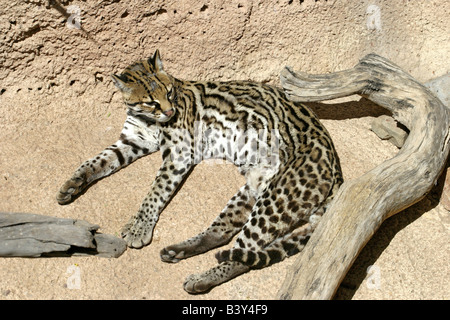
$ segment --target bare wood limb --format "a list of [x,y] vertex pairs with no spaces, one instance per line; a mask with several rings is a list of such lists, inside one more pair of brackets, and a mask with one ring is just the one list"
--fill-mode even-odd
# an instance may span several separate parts
[[282,71],[281,82],[290,99],[297,101],[318,101],[341,97],[357,93],[390,110],[395,118],[409,129],[410,133],[405,143],[396,156],[358,178],[344,183],[340,189],[333,202],[288,275],[278,294],[279,299],[331,299],[348,270],[364,246],[384,220],[417,202],[428,193],[437,180],[445,165],[449,150],[449,111],[430,91],[405,72],[388,60],[374,54],[370,54],[362,59],[353,69],[325,75],[308,75],[304,73],[296,73],[287,68]]
[[0,212],[0,257],[30,257],[53,256],[92,255],[103,257],[119,257],[126,249],[126,244],[124,240],[111,235],[96,233],[100,226],[91,224],[86,221],[53,217],[35,214],[21,213],[10,213]]

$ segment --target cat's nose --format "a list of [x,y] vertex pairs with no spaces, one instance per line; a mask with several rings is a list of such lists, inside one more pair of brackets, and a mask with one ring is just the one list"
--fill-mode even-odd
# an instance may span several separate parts
[[168,117],[172,116],[174,112],[174,110],[172,109],[170,109],[166,111],[163,111],[164,115],[166,115]]

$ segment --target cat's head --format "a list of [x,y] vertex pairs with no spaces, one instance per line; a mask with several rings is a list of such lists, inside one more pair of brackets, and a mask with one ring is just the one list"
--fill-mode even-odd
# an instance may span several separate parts
[[129,66],[120,74],[115,74],[111,76],[115,85],[122,93],[125,104],[136,114],[141,114],[149,118],[159,122],[167,122],[176,114],[176,96],[175,79],[165,72],[161,61],[159,52],[157,49],[151,58],[137,62]]

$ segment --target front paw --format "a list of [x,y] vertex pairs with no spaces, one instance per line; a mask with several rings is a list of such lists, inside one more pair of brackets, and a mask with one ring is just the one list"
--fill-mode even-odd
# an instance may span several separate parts
[[86,188],[87,184],[86,178],[83,176],[74,176],[69,180],[65,182],[59,191],[56,198],[58,203],[62,205],[68,204],[74,201],[77,195],[78,195]]
[[128,247],[134,248],[138,249],[151,243],[154,225],[145,220],[141,218],[139,214],[130,219],[130,220],[123,228],[121,232],[122,237],[127,243]]

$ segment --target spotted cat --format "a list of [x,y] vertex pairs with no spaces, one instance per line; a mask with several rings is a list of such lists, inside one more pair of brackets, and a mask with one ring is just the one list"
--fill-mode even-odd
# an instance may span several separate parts
[[161,259],[166,262],[175,262],[204,252],[227,243],[237,234],[237,238],[232,249],[217,252],[218,265],[202,274],[188,276],[183,288],[190,293],[200,293],[250,270],[268,266],[300,251],[304,246],[343,180],[339,160],[328,132],[313,113],[306,106],[288,100],[283,91],[269,85],[244,81],[212,82],[185,81],[174,78],[164,71],[159,52],[157,50],[152,57],[129,66],[120,74],[111,76],[114,84],[121,92],[127,108],[127,117],[118,141],[81,165],[59,191],[56,199],[61,205],[70,203],[95,181],[117,171],[143,156],[160,151],[163,161],[149,192],[137,212],[123,228],[122,235],[129,247],[138,248],[149,244],[160,213],[196,164],[206,158],[221,158],[236,164],[247,182],[229,201],[224,209],[207,229],[194,237],[161,250]]

